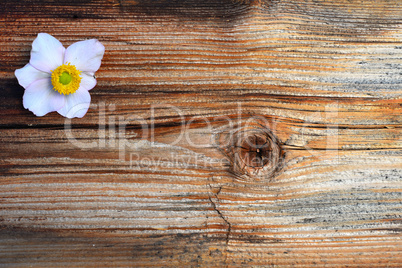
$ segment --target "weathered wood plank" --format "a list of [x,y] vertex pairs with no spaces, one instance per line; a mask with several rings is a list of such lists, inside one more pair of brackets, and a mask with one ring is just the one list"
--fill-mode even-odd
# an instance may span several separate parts
[[[401,1],[324,1],[316,0],[294,1],[150,1],[3,1],[0,6],[0,88],[0,263],[5,266],[202,266],[206,267],[239,266],[318,266],[401,267],[402,127],[401,105],[402,7]],[[67,45],[84,38],[97,38],[106,46],[106,53],[97,77],[99,85],[91,91],[93,105],[84,119],[67,120],[54,113],[38,118],[22,108],[22,91],[12,72],[28,62],[31,43],[38,32],[49,32]],[[257,179],[233,173],[233,162],[222,148],[223,132],[254,121],[271,131],[284,151],[284,165],[273,178]]]

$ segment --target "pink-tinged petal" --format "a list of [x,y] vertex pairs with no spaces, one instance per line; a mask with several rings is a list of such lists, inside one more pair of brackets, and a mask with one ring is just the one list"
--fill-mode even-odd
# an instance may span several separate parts
[[66,102],[64,106],[60,109],[57,112],[63,116],[69,118],[75,118],[73,117],[81,118],[86,114],[88,109],[90,105],[91,98],[89,93],[88,90],[84,89],[81,86],[75,93],[67,95],[66,98]]
[[28,63],[23,68],[15,70],[15,75],[17,78],[19,83],[22,87],[26,88],[32,83],[35,81],[42,79],[50,79],[51,75],[50,73],[43,72],[38,70]]
[[77,69],[83,72],[87,72],[88,74],[92,75],[99,69],[105,50],[104,46],[96,39],[92,39],[90,40],[80,41],[75,43],[68,47],[65,54],[64,63],[70,63],[76,66]]
[[82,77],[80,85],[80,88],[85,89],[88,91],[95,87],[97,82],[95,78],[84,73],[82,73],[81,77]]
[[61,43],[61,42],[52,36],[46,33],[39,33],[37,37],[33,42],[32,46],[30,62],[29,62],[32,66],[41,71],[50,73],[58,67],[63,64],[64,55],[65,49]]
[[56,111],[60,109],[64,105],[65,101],[65,96],[58,93],[59,92],[54,91],[50,79],[42,79],[32,82],[26,89],[23,96],[23,104],[24,108],[28,109],[33,112],[37,116],[43,116],[50,112]]

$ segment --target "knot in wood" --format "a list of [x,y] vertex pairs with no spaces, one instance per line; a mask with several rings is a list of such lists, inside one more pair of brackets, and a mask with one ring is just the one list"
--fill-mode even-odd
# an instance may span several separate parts
[[255,169],[262,168],[267,165],[270,160],[271,156],[272,148],[271,144],[265,135],[261,135],[261,133],[251,133],[239,141],[240,144],[237,145],[237,151],[239,159],[242,165]]
[[277,173],[282,168],[284,160],[284,153],[278,140],[270,130],[258,124],[253,126],[241,127],[233,131],[228,132],[224,137],[220,137],[219,141],[226,141],[226,146],[221,147],[231,161],[233,172],[237,175],[242,178],[257,180],[265,180],[274,177]]

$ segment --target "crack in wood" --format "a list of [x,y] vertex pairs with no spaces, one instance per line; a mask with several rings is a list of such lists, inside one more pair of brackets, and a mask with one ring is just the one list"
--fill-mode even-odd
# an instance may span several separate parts
[[[211,204],[213,209],[219,216],[224,222],[227,226],[226,236],[225,243],[226,247],[225,252],[225,258],[224,263],[227,264],[228,254],[228,247],[232,229],[232,226],[230,222],[224,217],[222,213],[217,207],[217,205],[212,198],[211,194],[209,194],[208,198]],[[213,195],[216,199],[219,204],[220,200],[218,196],[222,189],[222,187],[221,185],[216,193],[213,192],[213,191],[211,191]],[[208,185],[210,188],[212,190],[212,187],[209,183]]]
[[[226,245],[228,245],[230,237],[231,231],[231,227],[232,229],[231,223],[225,218],[221,212],[217,207],[216,203],[213,200],[210,194],[209,197],[209,201],[210,201],[213,208],[217,213],[223,220],[228,227],[227,228],[226,241]],[[220,201],[218,196],[221,191],[222,187],[219,187],[219,188],[218,192],[213,194],[217,200],[219,203]],[[211,188],[212,188],[210,184],[209,186]]]

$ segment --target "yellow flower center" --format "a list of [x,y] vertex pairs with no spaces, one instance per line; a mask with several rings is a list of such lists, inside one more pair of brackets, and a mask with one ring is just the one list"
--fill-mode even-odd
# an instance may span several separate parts
[[53,87],[53,89],[61,94],[68,95],[76,92],[80,85],[81,79],[80,75],[81,73],[74,65],[70,65],[70,63],[66,63],[68,64],[63,64],[54,70],[51,75],[51,80]]

